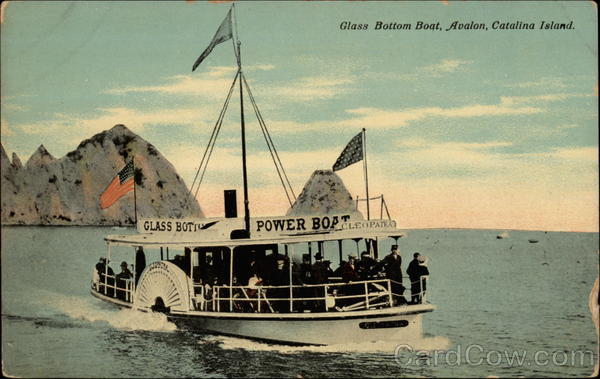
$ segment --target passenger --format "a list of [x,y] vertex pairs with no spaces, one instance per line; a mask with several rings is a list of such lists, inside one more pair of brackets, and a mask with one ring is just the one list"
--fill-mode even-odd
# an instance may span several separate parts
[[105,271],[105,262],[106,258],[102,257],[100,257],[98,262],[95,266],[95,272],[97,276],[97,286],[96,288],[98,292],[102,292],[101,287],[103,288],[102,284],[103,282],[103,276],[102,276]]
[[271,279],[271,275],[275,269],[276,263],[273,258],[273,254],[267,256],[259,257],[256,262],[256,269],[259,277],[263,278],[265,283],[270,283]]
[[303,284],[302,278],[302,274],[300,265],[297,262],[293,261],[292,264],[292,284],[296,285],[300,285]]
[[[114,272],[110,266],[107,267],[107,261],[105,257],[100,257],[99,261],[96,265],[96,269],[99,275],[100,281],[98,292],[105,293],[105,289],[106,291],[106,295],[111,296],[109,297],[114,297],[114,289],[110,286],[114,286]],[[106,290],[105,288],[105,283],[106,284]]]
[[333,272],[330,273],[327,268],[327,266],[323,260],[323,255],[319,252],[315,254],[315,262],[312,266],[312,276],[314,284],[320,284],[327,283],[328,278]]
[[[315,291],[313,287],[303,286],[313,284],[312,266],[310,263],[310,254],[302,254],[302,262],[299,266],[299,283],[296,283],[304,285],[294,293],[294,297],[297,297],[305,299],[309,299],[315,296]],[[314,301],[310,300],[303,300],[294,303],[294,309],[301,312],[308,311],[313,311],[315,307]]]
[[343,282],[359,281],[360,277],[356,271],[356,255],[348,255],[348,262],[345,262],[343,267],[341,268],[340,272]]
[[385,275],[387,279],[391,280],[391,289],[392,293],[395,297],[396,302],[401,304],[405,304],[406,300],[403,295],[405,288],[402,283],[402,272],[401,263],[402,261],[398,247],[398,245],[392,245],[391,249],[391,253],[386,256],[382,262],[381,262],[383,266],[385,271]]
[[331,262],[332,261],[326,260],[324,261],[323,262],[323,266],[325,267],[324,271],[326,272],[327,281],[329,281],[329,278],[333,276],[334,276],[333,270],[331,268]]
[[283,256],[278,256],[275,260],[276,264],[275,269],[272,274],[271,277],[270,285],[279,286],[285,285],[289,285],[289,268],[287,263],[286,265],[287,259]]
[[249,280],[253,275],[258,273],[256,265],[256,261],[252,254],[248,256],[248,261],[236,261],[237,265],[234,265],[234,270],[239,278],[240,283],[248,283]]
[[170,260],[169,261],[174,264],[178,267],[181,268],[182,258],[181,260],[181,255],[177,254]]
[[313,283],[312,272],[312,267],[310,263],[310,254],[303,254],[302,257],[302,263],[300,266],[300,275],[302,283],[307,284],[311,284]]
[[186,247],[185,249],[184,247],[184,256],[182,259],[182,270],[187,274],[185,275],[190,276],[191,272],[191,249]]
[[[425,256],[421,256],[417,251],[414,255],[414,259],[410,263],[407,270],[411,283],[411,304],[421,304],[423,296],[426,290],[426,282],[425,278],[421,280],[422,277],[430,274],[426,265],[427,261]],[[421,289],[421,281],[423,285]]]
[[[340,295],[347,296],[357,296],[357,297],[348,298],[340,299],[339,304],[341,306],[346,306],[355,303],[360,300],[358,297],[363,292],[363,288],[364,288],[362,284],[348,284],[340,287]],[[361,280],[356,271],[356,255],[348,255],[348,261],[344,263],[340,270],[340,274],[344,283],[349,283]]]
[[133,279],[133,275],[127,266],[127,262],[123,261],[120,266],[121,267],[121,271],[116,277],[117,294],[117,298],[123,300],[127,300],[127,292],[123,290],[127,288],[127,280]]
[[[275,259],[276,263],[276,267],[271,276],[270,285],[273,286],[289,286],[290,282],[289,274],[290,276],[289,266],[286,257],[280,255]],[[283,288],[272,288],[269,290],[268,297],[279,299],[271,301],[271,304],[276,312],[284,312],[289,310],[289,288],[281,287]]]
[[333,273],[334,276],[337,277],[341,277],[342,275],[342,271],[345,266],[347,263],[347,261],[341,260],[339,266]]
[[105,273],[106,258],[102,257],[100,257],[98,262],[95,267],[98,274],[101,277],[102,274]]
[[361,252],[361,259],[357,262],[356,266],[356,270],[361,280],[368,280],[373,274],[373,270],[377,263],[374,259],[370,257],[370,254],[366,251]]
[[135,277],[136,285],[139,280],[140,277],[146,266],[146,262],[145,255],[142,245],[137,248],[136,254],[135,265]]
[[[323,256],[319,251],[315,255],[315,262],[312,266],[312,274],[313,284],[324,284],[328,282],[328,278],[333,275],[333,271],[329,267],[330,262],[328,260],[327,263],[322,260]],[[311,289],[309,297],[314,297],[320,299],[314,301],[311,305],[313,310],[318,311],[326,311],[326,304],[324,299],[326,294],[324,286],[317,286]]]
[[[262,286],[263,282],[262,278],[258,277],[257,273],[253,273],[253,274],[249,279],[247,285],[248,288],[246,292],[248,297],[252,299],[252,298],[256,298],[260,289],[259,287]],[[258,301],[249,301],[248,303],[249,311],[254,311],[255,313],[258,309]]]
[[213,263],[212,254],[207,253],[205,257],[205,263],[200,268],[201,273],[200,275],[202,282],[211,286],[213,285],[217,277],[215,268]]
[[336,305],[336,298],[338,295],[338,289],[334,287],[331,291],[331,294],[327,294],[326,297],[326,304],[327,310],[333,310],[340,311],[341,309],[340,307]]

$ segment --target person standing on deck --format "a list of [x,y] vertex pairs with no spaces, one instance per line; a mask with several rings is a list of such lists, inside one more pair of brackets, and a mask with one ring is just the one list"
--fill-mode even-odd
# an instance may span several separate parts
[[403,295],[405,288],[402,284],[402,270],[401,265],[402,261],[398,247],[398,245],[391,245],[391,253],[386,256],[382,262],[385,272],[386,278],[392,281],[391,286],[392,294],[398,297],[398,303],[402,304],[407,302]]
[[[425,279],[421,280],[421,276],[422,277],[430,274],[426,265],[426,257],[421,255],[417,252],[413,254],[414,258],[410,263],[407,269],[407,273],[409,276],[411,283],[411,304],[420,304],[422,301],[423,294],[426,290]],[[423,283],[423,286],[420,284]]]
[[127,289],[127,280],[133,279],[133,275],[127,266],[127,262],[123,261],[120,266],[121,267],[121,271],[116,277],[117,294],[117,298],[124,301],[127,300],[127,292],[123,289]]
[[[317,252],[314,257],[315,257],[315,262],[312,266],[312,274],[313,284],[324,284],[328,282],[328,279],[332,272],[329,268],[329,265],[323,261],[323,256],[321,252]],[[325,287],[321,286],[313,287],[312,290],[313,297],[321,298],[325,298]],[[313,302],[314,307],[315,311],[325,311],[325,301],[320,299]]]
[[312,267],[310,263],[310,255],[308,254],[303,254],[302,257],[302,263],[300,266],[300,278],[302,283],[305,284],[311,284],[313,283],[312,272]]
[[[287,257],[279,255],[275,258],[276,266],[274,272],[272,273],[269,285],[274,286],[290,286],[290,279],[289,264],[287,261]],[[268,292],[268,297],[271,298],[280,299],[271,301],[273,308],[279,313],[289,311],[289,288],[271,288]]]
[[212,254],[207,253],[205,257],[205,264],[202,266],[200,268],[202,283],[206,285],[213,286],[217,277],[217,273],[213,263]]
[[136,250],[135,265],[135,272],[136,274],[135,276],[136,286],[139,279],[146,266],[146,263],[145,254],[142,246],[138,246]]
[[322,260],[323,258],[322,254],[319,252],[315,254],[315,258],[316,262],[312,265],[312,275],[314,284],[321,284],[326,283],[330,274],[332,274],[331,270],[329,269],[327,264]]
[[373,273],[373,269],[377,263],[374,259],[370,257],[369,253],[366,251],[362,251],[361,256],[359,262],[358,260],[356,270],[361,280],[368,280]]
[[100,283],[98,288],[98,292],[104,294],[105,288],[104,284],[106,283],[106,294],[111,297],[115,296],[114,295],[114,289],[110,287],[114,285],[114,272],[110,266],[107,267],[107,259],[104,257],[100,257],[99,261],[96,265],[96,269],[99,275]]
[[347,283],[360,280],[360,277],[356,269],[356,256],[352,255],[348,255],[348,261],[343,264],[345,265],[341,268],[340,272],[342,279],[342,281]]

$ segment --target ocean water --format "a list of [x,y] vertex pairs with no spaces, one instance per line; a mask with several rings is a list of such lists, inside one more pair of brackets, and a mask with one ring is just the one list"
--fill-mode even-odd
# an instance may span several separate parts
[[411,230],[399,242],[406,264],[415,250],[430,257],[429,300],[439,308],[424,316],[424,339],[410,346],[402,346],[402,342],[382,342],[328,346],[284,346],[179,329],[162,316],[122,310],[93,298],[88,292],[92,269],[106,248],[102,236],[130,231],[91,227],[2,227],[2,358],[4,375],[24,377],[249,377],[255,376],[288,377],[416,377],[500,376],[505,377],[578,377],[591,375],[597,360],[598,338],[588,306],[590,292],[598,275],[598,234],[508,231],[505,239],[495,239],[504,230]]

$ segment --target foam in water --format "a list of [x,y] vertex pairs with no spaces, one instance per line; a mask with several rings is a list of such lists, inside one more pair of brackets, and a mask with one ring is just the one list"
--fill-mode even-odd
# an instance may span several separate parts
[[168,332],[176,330],[175,324],[169,322],[164,314],[154,313],[149,313],[128,309],[118,309],[110,310],[101,308],[100,303],[92,301],[94,300],[75,297],[68,297],[53,293],[51,306],[62,313],[74,319],[78,319],[94,323],[97,322],[104,322],[115,328],[127,330],[138,330]]
[[393,354],[398,345],[409,345],[414,351],[421,350],[431,351],[434,350],[445,350],[449,348],[451,342],[448,338],[441,336],[423,338],[415,341],[384,341],[353,343],[318,346],[309,345],[303,346],[298,346],[282,345],[257,341],[241,338],[222,336],[208,336],[198,343],[215,342],[225,349],[241,349],[251,351],[270,351],[288,354],[311,352],[320,353],[376,353]]

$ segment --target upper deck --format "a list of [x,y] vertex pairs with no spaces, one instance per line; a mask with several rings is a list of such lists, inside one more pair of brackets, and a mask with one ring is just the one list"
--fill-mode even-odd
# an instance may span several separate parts
[[250,238],[232,239],[231,231],[242,229],[245,221],[241,218],[168,219],[140,219],[137,226],[139,234],[127,235],[110,235],[104,238],[110,244],[130,246],[167,246],[177,248],[192,246],[242,246],[260,244],[291,244],[318,241],[332,241],[336,240],[391,237],[396,238],[401,237],[405,234],[397,228],[394,220],[381,219],[373,220],[364,220],[360,214],[356,213],[342,214],[280,217],[268,217],[252,218],[250,224]]

